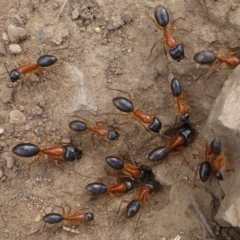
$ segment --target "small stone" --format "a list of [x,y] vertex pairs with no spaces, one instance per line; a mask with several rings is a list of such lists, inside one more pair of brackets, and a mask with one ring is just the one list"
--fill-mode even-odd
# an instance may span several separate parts
[[128,13],[127,13],[122,16],[122,20],[126,23],[130,23],[133,19],[133,18],[132,14]]
[[0,169],[0,179],[3,177],[4,173],[2,169]]
[[25,29],[20,27],[16,27],[12,25],[9,25],[8,28],[8,36],[11,42],[14,43],[18,43],[23,40],[27,37],[26,32],[26,30]]
[[10,121],[9,119],[10,124],[21,124],[25,122],[26,121],[26,117],[25,116],[21,111],[17,110],[13,110],[9,112]]
[[61,143],[66,144],[70,144],[71,142],[72,141],[68,138],[65,138],[61,140]]
[[2,40],[7,43],[9,42],[9,40],[8,36],[6,32],[3,32],[2,36]]
[[44,211],[45,211],[46,214],[48,214],[52,212],[53,210],[53,208],[49,206],[50,207],[46,207]]
[[3,42],[0,42],[0,56],[5,56],[6,55],[6,51],[5,46]]
[[5,182],[6,180],[6,176],[5,175],[1,178],[1,182]]
[[119,28],[123,26],[124,24],[124,22],[120,16],[112,16],[109,22],[109,24],[107,28],[109,30],[114,30]]
[[13,54],[20,54],[22,51],[22,49],[20,45],[18,44],[10,44],[9,47],[10,52]]
[[101,32],[101,28],[97,27],[93,30],[95,30],[95,32],[100,33]]
[[41,216],[39,215],[35,218],[34,222],[35,220],[36,223],[41,221]]
[[0,137],[4,132],[4,128],[0,128]]
[[187,176],[183,176],[182,179],[186,181],[190,180],[189,179]]
[[79,8],[75,7],[73,11],[72,12],[72,20],[76,20],[79,16],[80,15]]
[[24,129],[27,131],[31,130],[31,127],[29,123],[28,125],[26,125]]
[[25,109],[26,108],[22,105],[19,106],[20,110],[20,111],[24,111]]
[[14,165],[14,157],[6,157],[7,167],[8,169],[12,169]]

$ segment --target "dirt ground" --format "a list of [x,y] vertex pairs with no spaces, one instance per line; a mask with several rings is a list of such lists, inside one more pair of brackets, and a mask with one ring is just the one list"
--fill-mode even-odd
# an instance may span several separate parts
[[[70,71],[74,66],[84,74],[85,88],[89,95],[84,106],[80,105],[76,114],[87,119],[93,124],[97,121],[103,121],[111,125],[124,122],[126,118],[116,115],[98,115],[107,112],[117,112],[111,101],[113,97],[121,95],[117,91],[109,90],[106,86],[123,90],[131,94],[136,108],[146,103],[145,110],[156,114],[163,123],[163,132],[175,123],[176,111],[167,78],[171,73],[182,82],[186,101],[190,109],[190,121],[198,133],[194,141],[203,146],[204,142],[203,131],[209,111],[224,82],[232,71],[223,65],[218,72],[208,79],[204,77],[194,82],[209,66],[198,66],[193,60],[194,53],[210,47],[208,42],[217,41],[224,46],[235,46],[240,35],[236,20],[239,15],[238,1],[230,0],[206,0],[207,10],[202,0],[139,1],[69,0],[63,10],[60,17],[55,21],[64,1],[44,0],[0,0],[0,32],[7,32],[7,26],[12,25],[26,28],[28,38],[19,43],[23,50],[34,60],[51,49],[68,48],[51,52],[59,61],[39,78],[33,75],[21,86],[12,86],[3,63],[10,69],[17,68],[17,62],[25,61],[24,54],[11,55],[6,43],[7,55],[1,56],[0,77],[1,98],[0,113],[1,128],[5,131],[0,138],[1,159],[0,166],[4,174],[1,178],[0,211],[0,239],[162,239],[174,239],[178,234],[183,240],[203,239],[204,231],[196,214],[188,203],[191,199],[197,202],[208,220],[214,222],[214,217],[224,195],[217,182],[203,183],[198,179],[195,183],[195,174],[183,160],[183,154],[189,162],[192,169],[196,169],[201,159],[193,159],[192,154],[200,152],[195,144],[181,150],[181,154],[172,155],[163,163],[155,166],[147,160],[146,155],[158,144],[164,145],[167,140],[156,135],[149,133],[136,121],[131,121],[127,124],[117,126],[121,135],[119,140],[113,143],[102,143],[96,139],[93,147],[90,134],[84,134],[73,137],[68,125],[72,118],[66,116],[73,113],[71,104],[74,95],[79,91],[78,86],[70,83]],[[135,225],[139,216],[127,220],[124,216],[126,205],[124,202],[116,221],[116,226],[111,227],[122,199],[130,201],[134,196],[133,192],[117,198],[104,205],[111,197],[105,196],[93,199],[85,189],[85,185],[98,179],[107,184],[116,181],[116,177],[104,169],[105,163],[104,158],[109,155],[132,156],[137,165],[145,164],[153,168],[156,175],[163,173],[167,182],[161,189],[150,196],[150,205],[145,203],[135,231]],[[52,167],[45,159],[36,163],[27,171],[29,159],[15,157],[15,166],[9,170],[6,165],[6,157],[13,156],[12,149],[17,143],[26,141],[23,137],[35,142],[44,148],[45,132],[48,136],[49,146],[66,138],[73,138],[73,143],[83,149],[83,158],[78,162],[61,164],[64,170]],[[149,60],[147,58],[154,43],[162,34],[147,16],[146,11],[153,17],[154,9],[159,4],[164,5],[169,11],[170,21],[179,17],[185,17],[185,21],[177,20],[176,29],[183,28],[188,31],[180,31],[175,35],[178,40],[184,43],[185,51],[185,59],[180,62],[172,62],[165,57],[162,44],[158,44]],[[51,227],[44,224],[42,217],[50,211],[62,213],[55,205],[64,205],[66,201],[73,209],[86,208],[94,213],[95,221],[93,226],[78,226],[79,234],[70,233],[66,231],[52,232]],[[219,232],[218,239],[240,239],[236,229],[222,229],[215,225],[214,230]],[[9,124],[9,112],[16,109],[21,111],[27,120],[21,124]],[[72,19],[77,8],[80,13],[78,19]],[[74,171],[96,179],[84,178],[74,173]],[[226,238],[225,230],[232,238]],[[16,135],[22,139],[10,138]]]

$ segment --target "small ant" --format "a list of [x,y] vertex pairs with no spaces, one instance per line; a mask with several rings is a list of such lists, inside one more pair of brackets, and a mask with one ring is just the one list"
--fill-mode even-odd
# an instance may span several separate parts
[[[26,57],[31,63],[32,64],[24,64],[26,65],[19,64],[19,67],[16,69],[11,70],[9,74],[10,78],[10,79],[13,83],[20,79],[21,75],[27,75],[25,79],[25,80],[29,78],[34,71],[40,74],[42,74],[43,70],[43,68],[48,67],[54,64],[57,60],[58,59],[54,56],[50,55],[44,55],[39,58],[38,57],[37,63],[32,63],[32,60],[27,56]],[[23,80],[22,83],[23,85]]]
[[[184,58],[184,51],[183,44],[177,44],[177,42],[171,35],[169,30],[172,30],[176,21],[180,19],[185,20],[185,19],[180,17],[175,20],[171,22],[169,29],[167,29],[167,26],[169,22],[169,16],[168,12],[165,7],[161,6],[157,6],[154,12],[155,20],[147,13],[148,16],[153,22],[158,29],[163,32],[165,39],[165,44],[170,48],[169,53],[172,58],[178,62]],[[162,39],[158,39],[154,44],[152,48],[149,56],[148,59],[151,57],[153,49],[159,41],[162,41]],[[184,29],[179,29],[172,32],[176,32],[175,33],[182,30],[187,31]],[[164,51],[166,58],[167,56],[165,46],[164,47]]]
[[74,161],[82,158],[82,150],[79,149],[74,146],[70,145],[66,146],[58,146],[60,147],[55,146],[53,147],[40,149],[37,145],[30,143],[20,143],[15,146],[12,150],[15,155],[22,157],[31,157],[39,155],[37,159],[30,163],[28,164],[30,165],[39,160],[42,155],[47,155],[49,161],[53,166],[57,166],[56,165],[53,160],[57,160],[61,161],[62,160],[57,158],[62,157],[63,161]]
[[[116,97],[112,99],[113,105],[119,110],[126,113],[131,114],[138,119],[141,125],[148,131],[150,130],[151,131],[155,133],[159,133],[161,129],[162,125],[161,121],[155,116],[151,114],[149,114],[142,112],[142,108],[143,108],[144,104],[143,105],[141,109],[137,110],[134,109],[133,101],[131,96],[127,92],[117,89],[110,88],[108,89],[114,90],[127,94],[129,97],[129,99],[128,99],[124,97]],[[149,124],[148,127],[148,129],[142,124]],[[117,114],[126,116],[128,114]]]
[[[222,150],[222,148],[221,143],[219,139],[215,138],[216,139],[213,139],[210,145],[206,144],[205,151],[205,160],[204,162],[200,164],[199,173],[200,178],[202,182],[206,182],[212,174],[213,174],[216,179],[221,181],[223,178],[221,171],[220,171],[222,166],[225,166],[226,162],[226,158],[225,154]],[[231,170],[224,170],[226,171],[230,171],[234,169],[229,169]]]
[[173,78],[171,82],[171,88],[173,96],[176,98],[176,101],[179,113],[181,114],[181,120],[182,122],[186,122],[189,120],[189,116],[188,112],[190,110],[186,108],[183,104],[181,100],[180,96],[182,92],[181,83],[175,78]]
[[92,221],[94,220],[94,216],[93,213],[89,212],[88,212],[84,214],[79,214],[80,210],[77,211],[72,214],[71,213],[71,208],[66,202],[66,204],[69,209],[67,213],[66,212],[64,208],[65,207],[57,206],[54,207],[58,207],[62,209],[62,214],[55,213],[51,213],[46,215],[43,217],[43,221],[47,223],[52,224],[58,223],[55,227],[55,229],[57,229],[61,227],[64,223],[64,221],[65,221],[69,222],[67,223],[72,229],[72,223],[77,223],[75,224],[80,225],[83,221],[88,222]]
[[[230,56],[221,56],[218,50],[216,53],[212,51],[205,50],[200,52],[199,52],[194,55],[194,61],[199,64],[204,65],[206,65],[215,64],[211,67],[213,68],[218,68],[222,63],[226,63],[228,67],[235,67],[239,65],[240,61],[238,57],[234,56],[234,54],[232,53],[228,55]],[[210,71],[211,68],[210,69],[199,76],[195,81],[197,80]],[[208,78],[214,73],[213,71]]]
[[103,137],[107,136],[108,139],[113,141],[118,140],[120,134],[115,130],[107,130],[106,128],[100,127],[100,124],[106,124],[102,122],[97,122],[95,127],[92,127],[90,123],[85,119],[81,117],[77,116],[80,118],[84,120],[85,121],[75,120],[69,123],[69,127],[74,131],[79,132],[84,132],[89,131],[93,132],[92,135],[92,141],[93,143],[93,138],[95,134],[96,134],[101,137]]
[[181,147],[188,145],[188,144],[193,138],[196,134],[196,132],[189,124],[185,123],[185,127],[178,131],[178,132],[172,139],[171,137],[170,143],[166,146],[162,146],[158,147],[151,151],[148,155],[148,159],[151,161],[160,161],[164,159],[168,156],[169,152]]
[[149,196],[149,194],[153,192],[154,188],[152,184],[148,183],[149,184],[146,184],[137,191],[135,199],[130,202],[127,206],[127,209],[126,214],[127,218],[130,218],[136,215],[138,212],[140,208],[140,206],[144,204]]
[[119,158],[115,156],[108,156],[104,159],[106,159],[107,164],[111,167],[116,170],[122,170],[124,174],[134,179],[142,180],[146,181],[144,180],[151,178],[153,173],[152,174],[152,170],[148,167],[144,166],[139,167],[139,168],[131,164],[127,163],[126,164]]
[[105,194],[107,193],[111,195],[112,194],[117,195],[115,194],[120,194],[128,192],[134,189],[134,185],[133,185],[132,181],[124,181],[126,182],[122,182],[115,184],[113,184],[109,186],[107,186],[104,184],[96,182],[88,184],[86,187],[86,189],[94,195]]

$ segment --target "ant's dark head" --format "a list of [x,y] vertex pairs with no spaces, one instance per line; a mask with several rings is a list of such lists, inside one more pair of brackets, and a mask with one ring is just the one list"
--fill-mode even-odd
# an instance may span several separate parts
[[118,140],[120,134],[116,131],[114,130],[110,130],[109,129],[107,138],[110,140]]
[[219,171],[218,170],[215,174],[215,178],[220,181],[224,180],[223,179],[222,173]]
[[17,81],[20,77],[20,73],[16,70],[18,69],[13,69],[12,71],[11,69],[9,76],[10,74],[10,79],[13,83]]
[[148,126],[149,130],[153,131],[151,132],[159,133],[161,129],[162,125],[161,121],[156,117],[154,115],[154,117],[151,124]]
[[186,114],[181,116],[181,121],[183,122],[187,122],[189,119],[189,114],[187,112]]
[[85,214],[85,219],[86,221],[90,221],[94,220],[94,215],[91,213],[89,212]]
[[169,55],[173,58],[172,59],[178,62],[182,60],[183,59],[185,55],[184,54],[184,49],[183,44],[177,44],[175,48],[174,49],[170,49],[169,51]]

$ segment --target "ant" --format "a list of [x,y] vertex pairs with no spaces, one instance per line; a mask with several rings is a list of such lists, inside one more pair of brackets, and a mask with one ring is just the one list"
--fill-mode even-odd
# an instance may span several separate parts
[[109,194],[120,194],[128,192],[134,189],[134,185],[133,185],[132,181],[124,181],[126,182],[122,182],[115,184],[113,184],[109,186],[107,186],[104,184],[96,182],[88,184],[86,187],[86,189],[94,195],[104,194],[108,193]]
[[183,147],[187,145],[193,138],[196,134],[196,132],[189,124],[185,123],[183,128],[180,130],[178,132],[175,136],[170,139],[170,143],[166,146],[162,146],[158,147],[153,150],[148,154],[148,158],[149,160],[154,162],[156,161],[160,161],[166,158],[170,152],[180,147]]
[[[226,167],[225,166],[226,162],[226,158],[225,154],[222,150],[222,148],[221,143],[219,139],[215,138],[216,139],[213,139],[210,145],[206,144],[205,151],[205,160],[204,162],[200,164],[199,173],[200,178],[202,182],[206,182],[212,174],[213,174],[216,179],[221,181],[223,178],[221,171],[220,171],[222,166]],[[231,170],[224,170],[226,171],[230,171],[234,169],[229,169]]]
[[118,140],[120,134],[115,130],[107,130],[107,129],[100,126],[100,124],[106,124],[102,122],[97,122],[95,127],[92,127],[90,123],[85,119],[81,117],[77,116],[80,118],[84,120],[85,121],[75,120],[69,123],[69,127],[74,131],[78,132],[82,132],[91,131],[92,133],[92,141],[93,143],[93,138],[95,134],[96,134],[101,137],[105,137],[105,136],[110,140],[114,140],[112,141]]
[[[185,20],[184,18],[180,17],[171,22],[169,29],[168,30],[167,26],[169,23],[169,16],[168,12],[166,8],[162,6],[157,6],[154,12],[155,20],[147,13],[146,13],[148,16],[153,22],[158,29],[163,32],[165,39],[165,44],[170,48],[169,53],[173,60],[180,61],[184,58],[184,49],[183,44],[177,44],[177,42],[171,35],[169,31],[173,29],[174,25],[175,22],[180,19]],[[162,41],[162,39],[158,39],[154,44],[152,48],[149,56],[148,59],[152,56],[152,52],[154,48],[158,42]],[[175,32],[175,33],[182,30],[187,31],[188,30],[183,29],[179,29],[171,32]],[[167,56],[165,46],[164,47],[164,51],[166,58]]]
[[30,165],[39,160],[42,155],[48,155],[48,159],[50,163],[54,166],[56,166],[56,165],[53,160],[57,160],[60,161],[62,160],[58,158],[61,157],[63,161],[74,161],[82,158],[82,150],[79,149],[74,146],[70,145],[66,146],[56,146],[48,148],[44,148],[42,149],[37,146],[37,145],[30,143],[20,143],[15,146],[12,150],[15,155],[22,157],[31,157],[39,155],[39,157],[35,160],[28,164]]
[[[209,65],[213,64],[212,67],[207,71],[200,75],[195,81],[197,80],[207,73],[211,70],[211,68],[219,68],[222,63],[226,63],[228,67],[235,67],[239,65],[240,61],[238,57],[234,55],[234,53],[230,53],[229,54],[225,56],[221,56],[219,53],[219,49],[216,53],[212,51],[204,50],[200,52],[199,52],[194,55],[194,61],[199,64],[204,65]],[[214,73],[213,71],[208,78]],[[235,55],[236,53],[235,51]]]
[[64,208],[65,207],[57,206],[54,207],[58,207],[62,209],[62,214],[55,213],[51,213],[46,215],[43,217],[43,221],[47,223],[52,224],[59,223],[55,226],[55,230],[56,229],[60,228],[63,224],[64,221],[67,221],[72,230],[72,223],[75,223],[79,225],[84,221],[87,222],[93,221],[94,220],[94,216],[93,213],[89,212],[88,212],[84,214],[79,214],[80,210],[77,211],[72,214],[71,213],[71,208],[66,202],[66,204],[69,209],[67,212],[67,214]]
[[[25,80],[29,78],[34,71],[40,74],[42,74],[43,70],[43,68],[48,67],[56,63],[57,59],[55,56],[49,55],[44,55],[40,57],[39,57],[37,61],[37,63],[32,63],[33,62],[27,55],[26,57],[31,63],[32,64],[17,64],[20,66],[16,69],[11,70],[9,74],[10,78],[10,79],[13,83],[20,79],[21,75],[27,75],[25,79]],[[23,86],[23,82],[22,80],[22,84]]]
[[180,97],[182,92],[182,90],[181,83],[174,77],[171,82],[171,88],[173,96],[176,98],[176,101],[179,113],[181,114],[181,121],[183,122],[187,122],[189,120],[189,116],[188,111],[190,110],[186,108],[183,104]]
[[[124,97],[116,97],[112,99],[113,105],[119,110],[123,112],[128,113],[126,114],[117,114],[126,116],[128,114],[133,114],[132,115],[136,118],[137,118],[142,126],[148,131],[150,130],[151,131],[155,133],[159,133],[161,129],[162,125],[161,121],[155,116],[151,114],[149,114],[142,112],[142,108],[143,108],[145,104],[143,104],[141,108],[139,110],[135,110],[134,107],[132,97],[127,92],[117,89],[109,88],[108,86],[109,89],[114,90],[127,94],[129,97],[129,99],[128,99]],[[147,129],[143,124],[149,124]]]
[[131,164],[127,163],[126,164],[119,158],[115,156],[108,156],[104,159],[106,159],[107,164],[111,167],[116,170],[122,170],[124,174],[134,179],[137,179],[142,181],[151,178],[153,173],[152,174],[152,170],[148,167],[144,166],[139,167],[139,168]]

